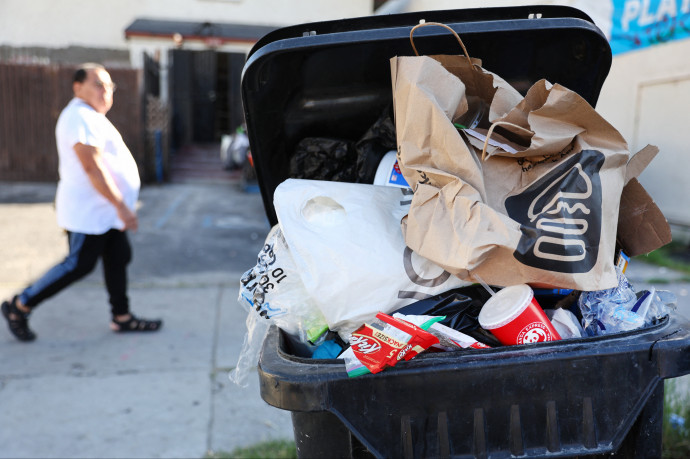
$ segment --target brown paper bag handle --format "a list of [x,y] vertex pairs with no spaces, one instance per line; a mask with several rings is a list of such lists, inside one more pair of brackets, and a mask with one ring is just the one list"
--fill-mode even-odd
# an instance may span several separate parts
[[455,37],[459,43],[467,60],[469,64],[473,67],[474,65],[464,44],[458,34],[450,27],[444,24],[436,22],[426,22],[415,25],[411,30],[410,33],[410,40],[411,44],[416,56],[420,56],[414,43],[413,36],[415,30],[421,27],[432,25],[435,26],[439,26],[445,28],[451,32]]
[[511,126],[520,129],[525,129],[520,126],[506,121],[495,121],[490,127],[487,132],[482,151],[482,161],[484,161],[486,157],[486,152],[490,138],[493,133],[495,127],[499,125]]

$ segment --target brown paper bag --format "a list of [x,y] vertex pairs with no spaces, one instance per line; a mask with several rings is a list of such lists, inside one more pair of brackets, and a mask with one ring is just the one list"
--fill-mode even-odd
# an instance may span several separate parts
[[[616,286],[614,255],[619,205],[629,153],[625,139],[580,96],[564,87],[541,81],[535,84],[523,98],[501,78],[468,61],[467,56],[393,57],[391,63],[399,162],[403,175],[415,191],[409,213],[402,223],[407,245],[415,252],[433,261],[464,280],[476,281],[480,278],[493,285],[504,286],[521,283],[581,290],[599,290]],[[468,97],[478,95],[490,106],[487,122],[469,130],[459,129],[452,123],[468,110]],[[470,87],[481,88],[480,94],[470,94]],[[490,82],[495,91],[487,90],[486,82]]]

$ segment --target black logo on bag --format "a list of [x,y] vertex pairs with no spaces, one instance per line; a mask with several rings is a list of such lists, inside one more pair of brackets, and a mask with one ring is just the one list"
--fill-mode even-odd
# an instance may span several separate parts
[[514,254],[516,259],[526,265],[551,271],[569,273],[582,273],[590,271],[596,263],[601,235],[602,213],[602,192],[599,172],[604,162],[604,156],[601,152],[593,150],[584,150],[557,166],[550,172],[519,194],[506,199],[505,203],[506,211],[511,218],[521,224],[522,235]]

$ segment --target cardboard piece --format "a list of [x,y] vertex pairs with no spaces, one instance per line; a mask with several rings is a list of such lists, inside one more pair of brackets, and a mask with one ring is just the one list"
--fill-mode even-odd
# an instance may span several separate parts
[[652,145],[648,145],[632,156],[627,165],[625,182],[626,184],[633,178],[637,178],[642,172],[656,156],[659,151],[658,147]]
[[617,239],[620,246],[628,256],[635,256],[649,253],[671,242],[672,237],[669,225],[661,211],[650,196],[636,178],[632,178],[624,188],[621,197],[619,212]]
[[631,157],[627,164],[626,177],[626,184],[622,191],[619,212],[617,234],[617,242],[627,256],[634,256],[646,254],[671,242],[672,238],[670,227],[666,219],[654,201],[637,179],[642,172],[656,156],[660,150],[656,146],[648,145]]

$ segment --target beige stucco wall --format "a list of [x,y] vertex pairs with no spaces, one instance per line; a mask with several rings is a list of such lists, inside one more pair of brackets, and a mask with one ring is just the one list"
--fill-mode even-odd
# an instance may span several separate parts
[[640,177],[640,181],[655,200],[669,221],[690,226],[690,175],[690,129],[687,122],[690,103],[690,51],[690,39],[685,39],[615,56],[610,73],[603,87],[597,109],[605,118],[621,132],[628,142],[632,151],[637,151],[649,143],[660,147],[660,153]]
[[371,15],[373,6],[373,0],[145,0],[28,0],[0,0],[0,45],[61,47],[74,46],[113,48],[127,48],[127,43],[124,36],[124,30],[136,18],[261,24],[266,25],[290,25],[298,23]]

